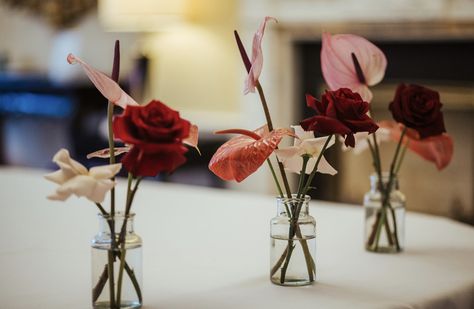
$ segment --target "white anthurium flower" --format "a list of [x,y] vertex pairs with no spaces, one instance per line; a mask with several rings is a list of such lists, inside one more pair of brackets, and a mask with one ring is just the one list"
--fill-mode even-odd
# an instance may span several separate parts
[[101,203],[104,199],[107,192],[114,187],[116,183],[110,179],[121,170],[121,164],[116,164],[93,167],[89,170],[81,164],[70,157],[69,152],[65,149],[61,149],[53,156],[53,162],[57,164],[60,169],[44,176],[46,179],[60,185],[53,194],[47,197],[49,199],[63,201],[67,199],[73,194],[79,197],[83,196],[96,203]]
[[[295,134],[298,138],[294,138],[294,145],[289,147],[283,147],[275,151],[278,158],[284,165],[285,169],[299,174],[301,172],[303,165],[303,155],[306,155],[310,157],[307,163],[305,173],[310,174],[314,169],[317,159],[329,137],[314,138],[313,131],[304,131],[301,126],[291,126],[295,130]],[[317,169],[318,172],[325,174],[335,175],[337,172],[327,161],[324,156],[322,156]],[[332,138],[327,147],[327,148],[331,147],[336,142]]]
[[[370,147],[368,141],[369,137],[373,145],[373,138],[366,132],[359,132],[354,134],[355,140],[355,147],[351,148],[346,146],[342,142],[342,150],[347,151],[351,149],[357,155],[361,153]],[[382,142],[386,142],[391,140],[390,130],[386,128],[379,127],[376,132],[377,136],[377,143],[379,146]],[[344,140],[341,136],[339,141],[343,142]]]

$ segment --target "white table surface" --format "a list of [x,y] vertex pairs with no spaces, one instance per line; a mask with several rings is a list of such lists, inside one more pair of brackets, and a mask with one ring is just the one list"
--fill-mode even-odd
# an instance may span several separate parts
[[[363,209],[359,207],[315,201],[310,210],[317,221],[317,282],[312,286],[297,288],[282,287],[271,284],[268,278],[269,258],[269,221],[276,211],[275,200],[270,196],[144,181],[137,194],[134,207],[136,214],[136,230],[144,239],[144,308],[395,308],[474,308],[474,228],[444,218],[412,213],[408,213],[406,220],[406,252],[394,255],[369,253],[363,250]],[[0,169],[0,309],[31,308],[56,308],[81,309],[90,307],[90,240],[97,231],[96,207],[86,200],[73,197],[65,203],[49,201],[44,197],[56,187],[42,178],[43,171],[19,169]],[[124,195],[125,180],[121,179],[118,194]]]

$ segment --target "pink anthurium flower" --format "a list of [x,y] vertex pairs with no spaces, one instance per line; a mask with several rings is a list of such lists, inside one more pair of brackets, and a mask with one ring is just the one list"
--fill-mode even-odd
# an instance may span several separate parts
[[234,129],[215,132],[218,134],[223,134],[236,133],[241,135],[231,139],[225,143],[219,148],[211,159],[209,165],[209,169],[220,178],[224,180],[235,180],[239,183],[257,170],[273,152],[285,135],[294,136],[290,129],[278,129],[268,132],[268,128],[265,126],[253,131],[254,132],[241,129]]
[[[286,170],[300,174],[303,164],[303,155],[306,155],[310,157],[305,170],[305,174],[310,174],[315,167],[318,156],[319,156],[328,137],[315,138],[313,132],[314,131],[304,131],[301,126],[291,126],[295,131],[297,138],[294,139],[294,146],[286,147],[275,150],[275,153],[283,164]],[[337,172],[327,161],[324,156],[322,156],[318,165],[317,170],[318,172],[326,174],[335,175]],[[333,138],[328,144],[327,148],[331,147],[335,142]]]
[[263,55],[261,46],[266,24],[270,20],[277,22],[275,18],[267,16],[261,23],[259,27],[253,38],[252,49],[251,63],[251,67],[246,80],[245,85],[244,94],[248,94],[250,92],[255,92],[255,88],[260,75],[262,71],[263,63]]
[[372,43],[364,38],[359,36],[348,34],[341,34],[332,36],[328,33],[323,33],[322,38],[321,63],[322,71],[325,80],[331,90],[336,90],[340,88],[348,88],[355,92],[359,93],[364,101],[370,102],[372,98],[372,94],[368,87],[375,85],[383,79],[387,63],[386,57],[380,49]]
[[89,170],[81,164],[70,157],[69,153],[66,149],[62,149],[57,152],[53,158],[53,162],[57,164],[60,169],[44,176],[48,180],[60,185],[54,193],[47,197],[50,199],[63,201],[67,199],[73,194],[79,197],[83,196],[96,203],[101,203],[104,199],[107,192],[114,187],[116,183],[110,179],[121,170],[121,164],[116,164],[93,167]]
[[96,87],[102,94],[106,98],[113,103],[123,108],[124,108],[128,105],[138,105],[138,103],[134,100],[126,93],[120,88],[118,84],[101,72],[95,69],[79,58],[72,54],[67,55],[67,60],[69,64],[74,64],[79,63],[89,78]]
[[[108,77],[103,73],[97,70],[78,57],[70,53],[67,58],[68,63],[73,64],[79,63],[91,81],[102,94],[106,98],[113,103],[125,109],[128,106],[139,106],[139,104],[124,91],[120,87],[117,83]],[[198,146],[198,128],[196,125],[192,125],[189,131],[189,136],[183,140],[183,143],[195,148],[199,151]],[[108,158],[110,154],[107,149],[99,150],[88,155],[88,158],[93,157]],[[132,147],[118,147],[115,154],[118,155],[129,151]]]
[[[439,170],[444,169],[451,161],[453,154],[453,139],[446,133],[422,139],[419,138],[419,134],[413,129],[407,129],[403,143],[408,146],[408,148],[426,160],[434,163]],[[388,129],[392,140],[398,141],[400,138],[403,127],[404,126],[393,121],[383,121],[377,124],[382,128]]]

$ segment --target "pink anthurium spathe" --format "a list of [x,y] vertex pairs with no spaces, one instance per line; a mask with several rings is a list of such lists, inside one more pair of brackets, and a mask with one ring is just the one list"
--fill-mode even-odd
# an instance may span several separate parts
[[[314,169],[318,158],[328,137],[315,138],[313,132],[314,131],[304,131],[301,126],[291,126],[295,131],[296,138],[294,140],[294,145],[289,147],[285,147],[275,150],[275,153],[283,164],[286,170],[300,174],[302,170],[303,162],[303,155],[310,156],[305,170],[305,174],[310,174]],[[317,170],[318,172],[331,175],[335,175],[337,172],[327,161],[324,156],[322,156],[318,165]],[[334,138],[327,144],[327,148],[331,147],[335,142]]]
[[[419,136],[415,130],[407,129],[403,143],[408,146],[408,148],[426,160],[434,163],[439,170],[444,169],[451,161],[453,154],[453,139],[446,133],[430,137],[423,139],[419,139]],[[383,121],[377,124],[382,128],[389,130],[392,141],[399,141],[403,127],[403,126],[393,121]]]
[[277,22],[275,18],[267,16],[261,23],[258,29],[253,38],[252,48],[251,65],[245,84],[244,94],[248,94],[250,92],[255,92],[255,88],[258,80],[262,71],[263,63],[262,41],[266,25],[266,23],[270,20]]
[[220,178],[224,180],[233,180],[240,182],[256,171],[274,151],[284,136],[294,136],[290,129],[275,129],[269,133],[266,125],[252,132],[246,130],[238,129],[219,131],[215,133],[220,134],[224,134],[235,133],[240,135],[231,139],[225,143],[219,148],[211,159],[209,165],[209,169]]
[[325,80],[331,90],[336,90],[340,88],[348,88],[355,92],[359,93],[364,101],[370,102],[372,98],[372,94],[368,87],[375,85],[383,79],[387,63],[386,57],[380,49],[372,43],[364,38],[356,35],[346,34],[331,35],[328,33],[323,33],[322,38],[321,63],[322,71]]
[[[128,106],[139,106],[139,104],[124,91],[120,87],[117,83],[103,73],[97,70],[78,57],[70,53],[67,57],[68,64],[80,64],[91,81],[101,93],[106,98],[112,103],[125,109]],[[189,136],[183,140],[183,143],[195,148],[199,153],[198,144],[198,137],[199,131],[197,125],[191,125],[189,132]],[[88,155],[88,158],[95,157],[106,158],[110,156],[108,148],[106,149],[99,150]],[[128,152],[132,148],[128,146],[126,147],[120,147],[116,148],[115,156]]]
[[89,78],[96,87],[102,94],[105,97],[111,102],[123,108],[124,108],[128,105],[138,105],[138,103],[134,100],[125,92],[120,88],[118,84],[101,72],[95,69],[89,65],[81,59],[77,57],[72,54],[68,54],[67,59],[68,63],[73,64],[79,63]]

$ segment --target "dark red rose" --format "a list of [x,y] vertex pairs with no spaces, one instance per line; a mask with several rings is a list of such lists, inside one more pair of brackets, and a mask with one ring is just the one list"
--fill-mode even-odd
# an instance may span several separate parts
[[339,134],[345,136],[345,146],[355,147],[354,133],[361,132],[366,132],[373,133],[379,128],[372,119],[367,115],[369,107],[368,103],[362,100],[361,96],[347,88],[341,88],[335,91],[326,91],[322,98],[321,102],[310,95],[306,95],[307,105],[316,111],[317,115],[306,119],[300,122],[304,130],[309,131],[314,131],[321,134]]
[[127,106],[123,114],[115,118],[113,124],[114,135],[127,144],[131,144],[132,148],[122,159],[122,163],[126,169],[135,176],[155,176],[161,172],[171,172],[186,161],[184,154],[187,152],[187,148],[183,145],[183,139],[189,136],[191,124],[187,120],[180,118],[179,113],[159,101],[152,101],[144,106]]
[[407,127],[414,129],[419,133],[421,139],[442,134],[442,133],[446,132],[444,124],[443,115],[441,111],[442,103],[440,102],[439,93],[433,90],[417,85],[410,85],[400,84],[397,89],[395,95],[394,100],[390,103],[389,108],[392,113],[394,119],[398,122],[403,124]]

